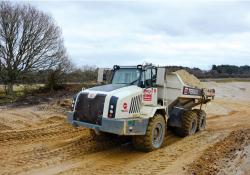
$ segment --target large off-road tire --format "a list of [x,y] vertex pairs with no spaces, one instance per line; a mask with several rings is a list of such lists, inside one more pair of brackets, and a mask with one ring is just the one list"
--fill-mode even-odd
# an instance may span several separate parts
[[146,132],[146,134],[142,136],[134,136],[132,140],[133,142],[134,147],[137,149],[148,152],[159,148],[163,145],[165,138],[166,127],[166,123],[164,117],[160,114],[156,114],[154,117],[149,120],[148,126]]
[[187,135],[192,135],[196,132],[197,128],[198,119],[197,114],[196,112],[189,110],[191,111],[187,111],[183,113],[182,120],[182,127],[180,128],[175,128],[175,130],[177,134],[178,135],[182,137],[189,136]]
[[195,112],[196,112],[196,113],[198,117],[197,127],[197,131],[201,131],[205,130],[206,126],[206,114],[204,110],[196,109],[192,110]]

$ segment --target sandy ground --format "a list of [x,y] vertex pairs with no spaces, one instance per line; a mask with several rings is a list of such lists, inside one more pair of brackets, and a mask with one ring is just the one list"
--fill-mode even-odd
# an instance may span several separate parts
[[207,129],[203,132],[184,138],[180,138],[176,136],[169,131],[166,137],[166,145],[161,149],[148,153],[136,151],[129,142],[125,142],[123,138],[106,140],[96,140],[92,138],[88,129],[81,128],[77,129],[72,127],[66,122],[65,115],[56,112],[49,107],[39,106],[14,108],[0,107],[0,174],[90,174],[198,174],[250,174],[250,83],[241,83],[237,82],[229,83],[216,83],[210,82],[206,85],[216,89],[216,100],[205,107],[208,114]]

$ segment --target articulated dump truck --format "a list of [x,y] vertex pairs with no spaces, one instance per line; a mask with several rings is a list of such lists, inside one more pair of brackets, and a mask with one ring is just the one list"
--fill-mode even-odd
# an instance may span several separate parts
[[[115,65],[112,70],[112,74],[111,83],[81,90],[74,98],[72,104],[72,111],[68,113],[68,119],[71,124],[76,127],[83,127],[90,128],[96,134],[110,134],[131,136],[134,147],[146,151],[151,151],[160,148],[163,143],[167,128],[173,129],[175,133],[183,137],[194,134],[199,131],[203,131],[206,126],[206,113],[202,109],[202,105],[207,103],[214,99],[215,94],[215,90],[192,86],[187,80],[184,80],[178,72],[168,72],[165,67],[157,67],[150,64],[145,65],[129,66],[121,66]],[[102,83],[105,79],[104,69],[98,69],[98,82]]]

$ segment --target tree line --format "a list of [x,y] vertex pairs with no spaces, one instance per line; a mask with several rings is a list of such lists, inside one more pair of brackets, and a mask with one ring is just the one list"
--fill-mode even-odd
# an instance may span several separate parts
[[[78,83],[95,82],[97,79],[97,74],[98,70],[97,66],[85,65],[83,67],[77,68],[73,66],[72,66],[70,70],[63,72],[63,70],[60,74],[58,73],[54,73],[57,75],[52,76],[52,72],[56,72],[54,70],[46,69],[48,70],[30,71],[29,73],[23,74],[20,78],[15,81],[15,83],[20,84],[32,84],[36,83],[47,84],[52,80],[50,79],[56,79],[54,80],[56,84],[71,83]],[[180,66],[166,66],[168,72],[177,71],[175,70],[185,69],[185,70],[199,78],[250,78],[250,66],[246,65],[245,66],[225,65],[212,65],[212,68],[209,70],[203,70],[199,68],[192,68]],[[0,80],[0,83],[3,84],[4,82]]]
[[186,70],[190,73],[195,75],[197,77],[202,79],[203,78],[250,78],[250,66],[248,65],[241,66],[231,65],[212,65],[211,69],[209,70],[203,70],[199,68],[193,68],[178,66],[166,66],[169,71],[173,71],[181,69],[185,69]]
[[[63,72],[62,70],[60,73],[53,70],[48,69],[46,70],[33,71],[28,73],[24,75],[19,79],[14,82],[17,84],[45,84],[50,87],[55,88],[59,85],[67,83],[83,83],[95,81],[97,80],[97,74],[98,68],[95,66],[84,65],[83,67],[77,68],[73,66],[72,66],[70,70]],[[49,86],[50,83],[54,83],[54,84]],[[4,84],[0,80],[0,84]]]

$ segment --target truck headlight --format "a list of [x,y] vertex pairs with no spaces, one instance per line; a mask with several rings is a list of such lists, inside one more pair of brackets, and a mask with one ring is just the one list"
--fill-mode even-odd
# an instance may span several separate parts
[[118,99],[118,97],[112,96],[109,103],[108,116],[108,118],[115,118],[116,108],[117,103]]
[[73,111],[74,110],[75,100],[74,98],[72,101],[71,110]]

